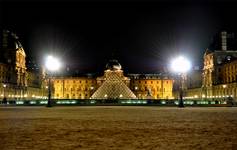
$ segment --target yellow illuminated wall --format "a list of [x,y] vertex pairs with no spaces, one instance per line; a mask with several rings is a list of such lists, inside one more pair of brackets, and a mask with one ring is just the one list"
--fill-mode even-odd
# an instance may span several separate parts
[[13,100],[32,99],[39,99],[46,98],[47,92],[46,94],[45,86],[42,86],[44,81],[42,77],[40,72],[31,72],[27,70],[26,63],[26,54],[21,44],[18,40],[18,37],[14,34],[11,33],[7,31],[3,31],[3,43],[2,47],[0,46],[1,55],[0,66],[0,96],[1,100],[4,96],[9,100]]
[[[137,98],[142,99],[150,98],[157,99],[169,99],[173,98],[172,95],[173,84],[173,80],[169,79],[133,79],[132,81],[131,79],[130,87],[131,89],[137,97]],[[152,97],[149,97],[150,96]]]
[[203,86],[206,87],[212,86],[213,82],[214,66],[214,58],[213,53],[207,53],[207,51],[204,55],[204,61],[203,76]]
[[59,99],[89,99],[91,95],[95,92],[96,88],[96,79],[83,77],[74,77],[68,78],[64,77],[66,78],[57,78],[53,79],[53,83],[54,95],[53,93],[54,98]]
[[[76,77],[63,77],[61,78],[57,78],[53,79],[53,97],[57,99],[89,99],[91,96],[98,88],[101,84],[101,78],[95,79],[97,78]],[[137,98],[142,99],[150,98],[153,99],[172,99],[173,80],[169,79],[131,79],[130,83],[129,85],[129,81],[127,84],[137,97]]]
[[222,68],[221,67],[221,72],[223,83],[232,83],[237,81],[237,60],[234,61],[230,62],[232,63],[228,63],[224,64]]
[[21,86],[25,86],[27,85],[27,81],[26,79],[27,75],[26,68],[27,70],[25,62],[26,56],[26,55],[23,48],[18,48],[15,53],[16,57],[15,55],[16,58],[15,63],[15,68],[17,75],[17,85]]

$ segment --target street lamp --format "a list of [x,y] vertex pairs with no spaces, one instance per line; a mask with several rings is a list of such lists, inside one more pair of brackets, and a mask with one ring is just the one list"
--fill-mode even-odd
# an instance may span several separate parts
[[3,104],[7,104],[7,100],[5,94],[5,88],[8,86],[5,84],[3,84]]
[[45,66],[48,72],[48,100],[47,107],[52,107],[51,96],[51,79],[50,74],[56,71],[60,68],[61,65],[59,60],[56,58],[52,56],[48,56],[46,59]]
[[5,99],[5,92],[6,84],[3,84],[3,96]]
[[179,98],[180,96],[179,105],[177,106],[181,107],[184,107],[183,97],[183,93],[184,79],[187,71],[189,71],[191,67],[191,63],[185,58],[181,56],[178,57],[171,62],[171,68],[173,72],[178,73],[179,81]]

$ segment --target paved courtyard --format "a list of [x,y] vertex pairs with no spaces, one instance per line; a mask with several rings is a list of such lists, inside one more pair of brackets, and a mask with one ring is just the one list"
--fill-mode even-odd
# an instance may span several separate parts
[[76,106],[74,107],[55,107],[51,108],[41,107],[0,107],[0,149],[4,150],[23,149],[48,149],[52,150],[61,149],[99,149],[103,150],[108,149],[167,149],[173,150],[176,149],[211,149],[215,150],[232,149],[237,149],[237,107],[222,107],[216,108],[198,107],[192,108],[188,107],[184,108],[168,107],[150,107],[120,106],[84,106],[82,107]]

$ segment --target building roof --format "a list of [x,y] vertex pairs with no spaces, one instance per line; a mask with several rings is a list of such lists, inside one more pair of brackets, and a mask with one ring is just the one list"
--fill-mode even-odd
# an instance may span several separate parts
[[118,61],[119,60],[112,59],[114,60],[109,60],[109,61],[106,65],[106,69],[109,70],[121,70],[122,68],[122,67]]
[[3,30],[1,36],[0,34],[1,42],[1,48],[6,49],[14,49],[23,48],[23,47],[20,41],[19,42],[19,38],[15,33],[8,31],[10,30]]

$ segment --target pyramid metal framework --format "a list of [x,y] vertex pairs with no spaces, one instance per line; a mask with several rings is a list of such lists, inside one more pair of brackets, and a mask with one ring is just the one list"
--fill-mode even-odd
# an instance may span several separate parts
[[114,71],[108,70],[110,71],[105,72],[105,80],[102,84],[97,90],[91,97],[91,99],[136,99],[136,97],[135,95],[124,82],[123,80],[124,76],[121,75],[121,72]]

